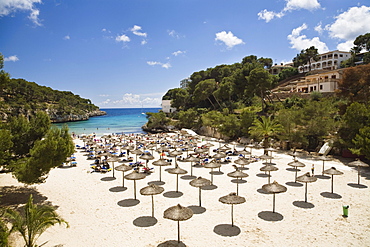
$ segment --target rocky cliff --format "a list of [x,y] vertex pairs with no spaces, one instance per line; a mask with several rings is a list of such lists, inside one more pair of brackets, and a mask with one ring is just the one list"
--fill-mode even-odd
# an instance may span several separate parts
[[88,112],[80,114],[74,114],[60,115],[53,113],[48,112],[48,114],[52,123],[60,123],[67,122],[80,121],[87,120],[91,117],[97,116],[101,116],[106,115],[106,112],[100,110],[96,110],[94,111]]

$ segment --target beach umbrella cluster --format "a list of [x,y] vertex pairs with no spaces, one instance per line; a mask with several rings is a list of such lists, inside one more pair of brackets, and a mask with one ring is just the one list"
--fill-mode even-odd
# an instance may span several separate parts
[[[118,171],[122,171],[122,187],[126,186],[124,179],[133,180],[133,187],[134,199],[137,200],[136,180],[143,180],[151,175],[147,173],[141,172],[140,159],[145,161],[145,168],[150,168],[151,165],[158,167],[159,173],[159,181],[149,182],[149,185],[140,189],[140,194],[144,196],[151,196],[152,210],[152,216],[154,219],[154,195],[162,194],[166,189],[157,184],[165,184],[162,180],[162,166],[170,166],[166,171],[170,174],[176,175],[176,192],[179,193],[179,175],[187,174],[186,170],[180,167],[182,162],[190,163],[190,180],[189,185],[198,189],[199,207],[202,207],[202,190],[209,186],[213,185],[213,181],[214,169],[220,168],[223,163],[233,167],[235,170],[227,173],[227,176],[233,178],[232,182],[236,183],[236,192],[232,192],[225,196],[219,197],[219,202],[231,205],[231,226],[234,227],[234,205],[241,204],[246,202],[246,198],[240,195],[239,190],[239,183],[244,182],[243,178],[247,178],[249,175],[241,170],[249,169],[243,166],[262,161],[263,166],[258,169],[268,174],[268,183],[262,186],[262,191],[266,194],[273,194],[272,213],[275,213],[276,194],[287,192],[287,187],[275,181],[270,183],[271,172],[279,170],[279,165],[271,162],[274,157],[272,153],[275,149],[271,148],[263,150],[267,153],[260,156],[252,156],[252,149],[257,147],[253,144],[245,145],[242,150],[236,150],[237,142],[231,142],[230,145],[234,145],[234,152],[236,157],[231,159],[230,164],[220,161],[228,156],[225,152],[232,149],[226,144],[215,149],[212,156],[210,148],[215,145],[207,141],[206,144],[197,146],[200,142],[195,138],[187,139],[188,137],[180,136],[176,139],[168,135],[161,135],[161,138],[144,138],[144,136],[132,137],[118,140],[110,139],[110,143],[122,150],[127,150],[127,159],[130,153],[136,156],[135,162],[130,163],[130,165],[124,164],[115,167],[114,162],[123,162],[123,159],[116,154],[112,154],[107,147],[103,147],[92,143],[84,139],[90,145],[94,145],[95,152],[99,153],[99,157],[106,157],[106,162],[112,162],[114,178],[114,170]],[[178,242],[180,242],[180,221],[184,221],[190,219],[195,211],[187,207],[178,204],[165,210],[163,214],[164,218],[177,221],[178,227]],[[297,159],[298,154],[292,152],[293,160],[286,165],[294,167],[295,176],[294,183],[300,182],[305,184],[305,201],[307,204],[307,184],[315,182],[319,179],[308,172],[298,176],[298,168],[304,168],[305,164]],[[193,171],[194,162],[203,169],[210,169],[210,179],[194,176]],[[333,179],[334,175],[340,175],[344,173],[334,167],[322,171],[323,173],[331,176],[331,193],[333,193]],[[360,184],[360,167],[369,166],[361,161],[355,161],[347,164],[358,168],[358,184]],[[154,161],[155,155],[145,150],[154,150],[159,154],[159,159]],[[328,157],[324,156],[319,159],[323,161],[323,170],[324,168],[324,162],[332,159]],[[186,157],[181,159],[178,157],[186,152]],[[136,169],[127,175],[124,173],[133,169]],[[174,157],[174,163],[171,162],[170,157]],[[183,179],[189,179],[188,176],[183,176]],[[250,147],[250,152],[245,149]],[[244,157],[249,154],[248,158]],[[271,155],[267,155],[270,151]],[[109,140],[107,136],[106,141]]]

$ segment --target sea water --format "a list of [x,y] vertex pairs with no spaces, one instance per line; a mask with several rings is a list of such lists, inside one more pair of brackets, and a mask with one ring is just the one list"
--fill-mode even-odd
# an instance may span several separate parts
[[93,134],[99,135],[110,134],[118,134],[125,133],[123,134],[138,133],[145,133],[141,128],[148,120],[145,113],[148,112],[157,112],[162,108],[113,108],[109,109],[100,109],[108,114],[107,115],[101,116],[91,117],[89,120],[54,124],[52,125],[59,127],[63,126],[63,124],[68,124],[69,132],[77,135],[88,134],[86,135]]

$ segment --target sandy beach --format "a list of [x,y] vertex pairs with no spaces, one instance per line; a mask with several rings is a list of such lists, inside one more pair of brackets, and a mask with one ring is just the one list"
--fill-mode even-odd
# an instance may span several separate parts
[[[271,182],[276,181],[287,188],[287,192],[276,195],[276,213],[272,213],[274,195],[265,193],[261,188],[269,180],[261,170],[263,159],[248,165],[242,171],[250,175],[239,182],[239,195],[245,198],[246,202],[233,206],[234,227],[231,227],[231,205],[220,203],[219,198],[237,190],[236,178],[228,177],[227,173],[234,171],[233,162],[222,164],[220,173],[216,168],[213,177],[214,187],[208,187],[202,190],[202,207],[199,207],[198,189],[189,185],[190,163],[178,161],[179,167],[186,170],[187,174],[179,176],[178,190],[182,193],[176,193],[176,175],[168,173],[166,169],[174,167],[174,162],[169,166],[162,167],[162,177],[164,192],[154,196],[155,220],[151,216],[151,197],[142,195],[138,192],[150,182],[159,180],[159,167],[151,165],[153,160],[149,161],[149,167],[154,167],[154,172],[143,179],[136,181],[138,201],[132,200],[134,196],[134,180],[125,180],[126,189],[122,189],[122,172],[118,171],[106,173],[91,173],[90,165],[94,161],[86,159],[86,152],[76,148],[77,167],[54,168],[44,184],[28,186],[27,191],[38,191],[34,201],[47,202],[58,207],[57,212],[69,223],[70,227],[53,226],[37,240],[39,245],[45,243],[43,247],[58,246],[74,247],[87,246],[157,246],[170,240],[177,241],[177,222],[163,218],[163,212],[168,208],[179,204],[193,209],[194,215],[190,219],[180,222],[181,241],[184,245],[194,247],[212,246],[216,247],[239,246],[370,246],[370,215],[369,206],[370,168],[362,168],[360,186],[357,185],[357,169],[345,165],[353,159],[345,159],[337,157],[325,162],[325,169],[333,167],[345,174],[334,176],[334,194],[331,193],[331,176],[321,176],[323,162],[307,156],[297,157],[298,160],[306,165],[298,171],[298,176],[311,171],[311,166],[315,163],[315,174],[319,176],[316,182],[308,184],[308,203],[304,202],[305,185],[301,183],[294,183],[295,173],[287,164],[294,159],[285,151],[272,152],[278,171],[271,172]],[[20,192],[23,185],[16,182],[10,174],[0,174],[0,184],[2,188],[3,202],[12,197],[10,190]],[[202,167],[193,167],[193,175],[211,179],[210,169]],[[342,205],[349,205],[349,217],[343,217]],[[263,149],[253,149],[252,154],[258,156],[263,154]],[[81,139],[75,139],[75,144],[84,145]],[[213,146],[210,150],[219,146],[218,142],[212,142]],[[159,154],[154,152],[155,160],[159,160]],[[237,145],[236,150],[241,150],[245,147]],[[238,156],[229,156],[234,161]],[[23,246],[19,240],[16,246]],[[123,164],[115,161],[115,166]]]

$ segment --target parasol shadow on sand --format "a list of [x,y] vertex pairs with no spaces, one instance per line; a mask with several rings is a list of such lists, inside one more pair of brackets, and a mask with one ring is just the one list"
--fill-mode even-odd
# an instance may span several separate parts
[[279,221],[283,220],[284,216],[277,212],[266,211],[262,211],[258,213],[258,217],[266,221]]
[[227,237],[231,237],[239,235],[241,233],[241,229],[237,226],[233,226],[229,224],[221,224],[216,226],[215,226],[213,231],[217,234],[223,236]]
[[175,205],[177,206],[173,206],[165,210],[163,216],[166,219],[177,221],[178,229],[178,239],[177,241],[178,245],[181,241],[180,240],[180,221],[184,221],[190,219],[193,215],[193,211],[187,207],[184,207],[179,204]]
[[155,217],[147,216],[141,216],[137,218],[133,221],[133,224],[138,227],[147,227],[154,226],[158,221]]
[[159,247],[186,247],[186,246],[182,241],[178,242],[177,240],[169,240],[167,241],[166,241],[156,246]]

